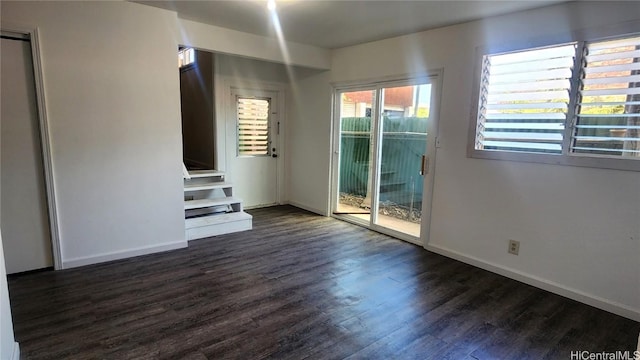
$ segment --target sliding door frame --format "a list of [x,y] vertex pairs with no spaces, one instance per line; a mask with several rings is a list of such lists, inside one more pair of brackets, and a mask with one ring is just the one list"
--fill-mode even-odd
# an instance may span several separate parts
[[[433,186],[435,178],[436,150],[439,144],[438,134],[439,113],[443,70],[439,69],[420,74],[351,82],[333,83],[332,95],[333,107],[332,117],[330,194],[331,198],[329,202],[330,216],[349,222],[425,247],[429,242],[431,215],[431,206],[433,195]],[[430,120],[427,127],[428,138],[426,152],[430,159],[423,180],[423,194],[421,228],[419,238],[397,231],[376,224],[379,203],[378,201],[379,193],[377,189],[380,179],[378,159],[380,159],[382,147],[381,116],[384,99],[382,89],[392,87],[417,85],[431,84],[432,88],[430,104]],[[340,162],[341,103],[340,94],[353,91],[374,91],[372,107],[372,123],[371,130],[375,138],[373,142],[373,155],[376,166],[372,166],[372,184],[367,184],[376,190],[371,192],[371,216],[368,222],[346,215],[336,214],[338,202]]]

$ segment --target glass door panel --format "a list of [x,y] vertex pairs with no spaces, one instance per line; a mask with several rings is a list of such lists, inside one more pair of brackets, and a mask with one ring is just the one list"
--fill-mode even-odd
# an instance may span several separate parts
[[335,209],[335,214],[344,215],[356,221],[369,224],[371,220],[371,195],[373,182],[374,158],[375,128],[373,115],[376,101],[375,90],[346,92],[339,94],[340,98],[339,169],[338,178],[337,205]]
[[377,182],[377,212],[373,219],[373,224],[419,238],[421,225],[422,211],[424,174],[428,165],[427,142],[427,133],[429,117],[431,106],[431,84],[382,88],[381,100],[383,104],[381,108],[381,131],[378,161]]
[[334,214],[338,217],[417,244],[426,243],[429,224],[422,219],[429,219],[431,186],[434,174],[429,172],[429,156],[435,153],[434,138],[436,131],[436,110],[432,100],[437,89],[436,77],[373,85],[353,90],[349,89],[336,93],[336,117],[334,140],[337,148],[334,154],[333,182]]

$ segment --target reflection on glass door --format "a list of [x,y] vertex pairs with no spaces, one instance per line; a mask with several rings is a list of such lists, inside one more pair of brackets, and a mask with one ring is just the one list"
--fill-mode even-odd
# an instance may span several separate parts
[[428,197],[423,190],[429,167],[428,146],[433,148],[433,144],[427,141],[429,133],[433,128],[430,117],[432,93],[432,84],[424,82],[413,85],[398,84],[393,86],[380,86],[352,91],[339,92],[336,99],[339,106],[339,136],[335,139],[340,143],[336,158],[338,164],[334,180],[336,185],[334,214],[377,230],[415,242],[421,238],[421,222],[423,218],[423,203]]
[[372,117],[375,101],[375,90],[370,90],[363,91],[347,92],[340,94],[340,149],[338,191],[338,199],[335,213],[350,216],[355,220],[370,223],[371,207],[371,194],[374,164],[372,161],[374,149],[374,126]]
[[431,84],[383,88],[381,99],[383,105],[381,109],[381,132],[378,161],[377,197],[378,201],[377,212],[373,222],[377,225],[416,237],[420,237],[420,225],[422,217],[423,186],[428,158],[426,153],[427,145],[427,131],[429,118],[431,94]]

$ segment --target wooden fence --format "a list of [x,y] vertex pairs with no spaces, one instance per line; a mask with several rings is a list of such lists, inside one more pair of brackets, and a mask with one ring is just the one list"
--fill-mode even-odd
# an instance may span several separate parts
[[[423,177],[419,174],[421,162],[421,156],[426,152],[426,131],[428,118],[385,118],[383,119],[382,154],[380,176],[380,201],[389,201],[401,205],[414,206],[420,203],[422,198],[422,185]],[[341,128],[340,169],[340,192],[360,196],[366,196],[370,169],[371,119],[367,117],[360,118],[343,118]]]

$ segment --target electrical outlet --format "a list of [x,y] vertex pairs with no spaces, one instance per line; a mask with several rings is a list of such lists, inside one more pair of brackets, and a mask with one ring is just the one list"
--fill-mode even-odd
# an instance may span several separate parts
[[520,242],[515,240],[509,240],[508,251],[508,253],[516,255],[520,254],[519,253]]

